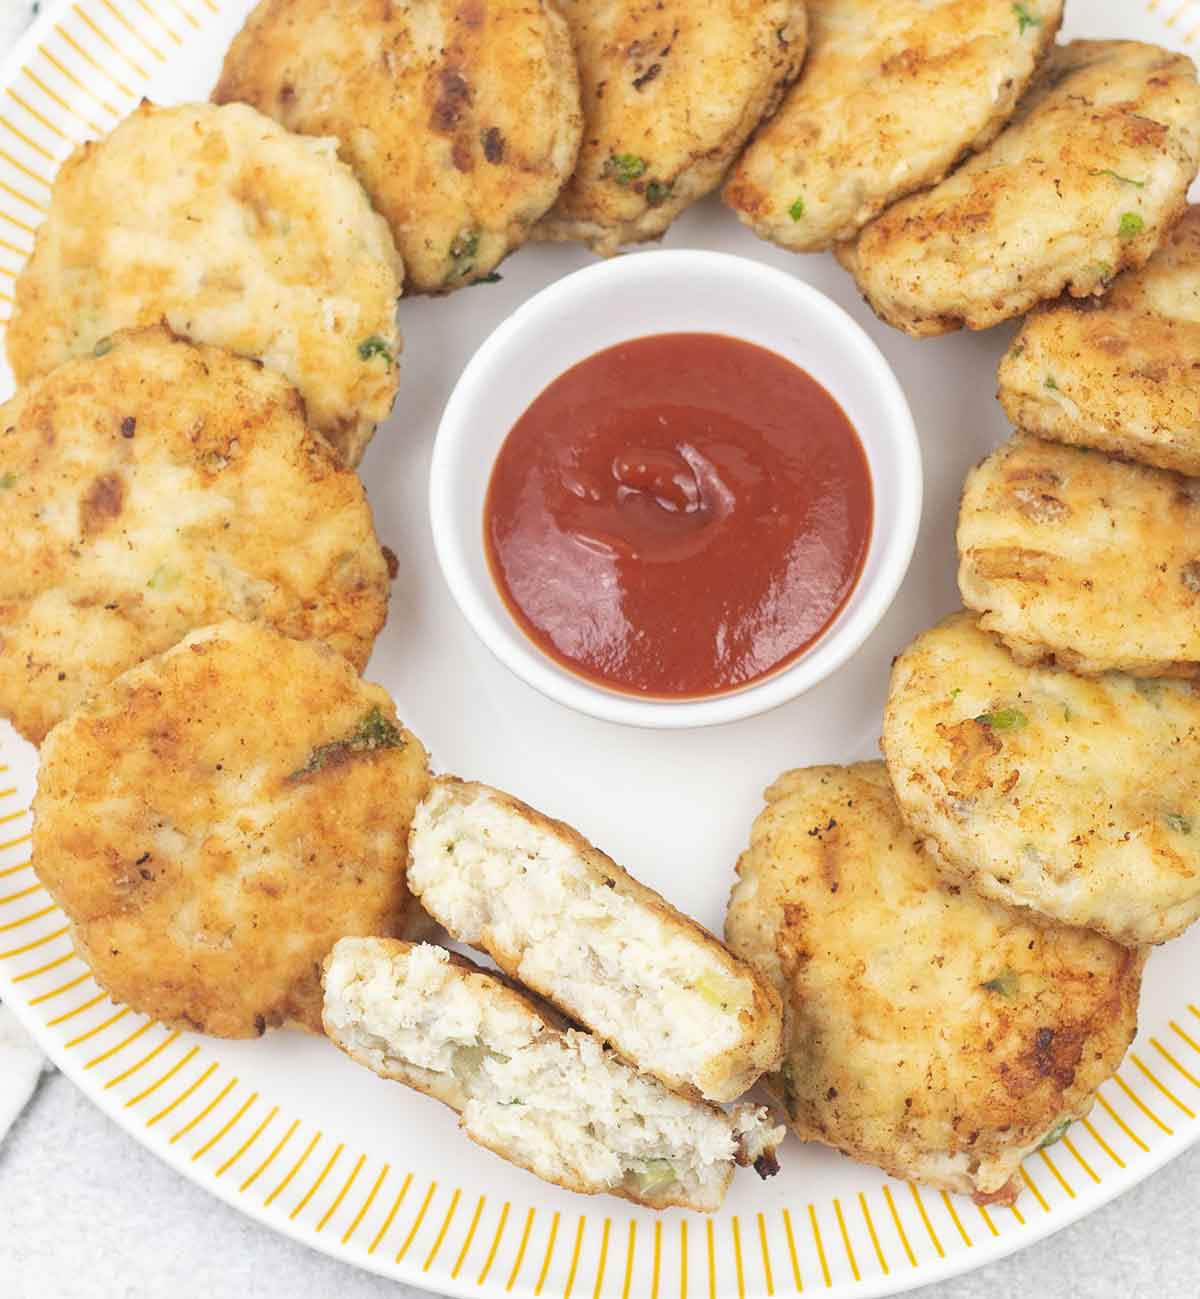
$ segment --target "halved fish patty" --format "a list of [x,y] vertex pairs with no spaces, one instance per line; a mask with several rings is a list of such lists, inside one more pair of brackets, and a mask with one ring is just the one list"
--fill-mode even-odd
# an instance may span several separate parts
[[427,910],[457,940],[483,949],[509,974],[612,1045],[625,1059],[675,1090],[721,1101],[735,1099],[778,1062],[782,1024],[775,989],[703,928],[635,879],[572,829],[487,786],[440,777],[417,813],[410,842],[409,885]]
[[785,1133],[761,1108],[740,1105],[728,1114],[708,1103],[679,1097],[621,1060],[589,1034],[564,1026],[519,990],[440,947],[369,938],[338,941],[325,965],[324,1027],[332,1040],[357,1062],[383,1077],[402,1082],[447,1104],[460,1115],[460,1126],[473,1141],[555,1185],[583,1194],[609,1193],[656,1209],[678,1206],[708,1213],[720,1207],[735,1164],[755,1164],[764,1177],[778,1170],[773,1151]]

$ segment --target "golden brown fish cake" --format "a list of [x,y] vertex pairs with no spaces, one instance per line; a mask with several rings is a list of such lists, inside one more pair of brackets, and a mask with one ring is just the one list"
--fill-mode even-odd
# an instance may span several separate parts
[[733,947],[774,979],[784,996],[788,1042],[783,1069],[769,1080],[800,1139],[821,1141],[892,1174],[989,1201],[1011,1201],[1018,1193],[1020,1161],[1090,1110],[1095,1090],[1113,1074],[1134,1035],[1143,955],[1082,929],[1045,923],[940,879],[934,864],[902,821],[882,763],[788,771],[770,789],[739,865],[725,932]]
[[582,241],[604,256],[614,254],[621,245],[658,238],[684,209],[716,187],[754,129],[773,109],[801,66],[805,49],[806,16],[801,0],[563,0],[579,60],[584,116],[583,142],[575,172],[535,235],[550,241]]
[[1189,683],[1165,678],[1151,681],[1117,673],[1089,679],[1056,667],[1021,665],[969,615],[959,613],[918,637],[895,662],[884,721],[883,749],[898,802],[906,821],[948,873],[991,899],[1031,909],[1063,923],[1091,928],[1127,945],[1158,943],[1177,936],[1200,915],[1200,693]]
[[724,200],[758,236],[795,251],[817,251],[849,238],[893,201],[938,182],[965,154],[984,147],[1009,119],[1041,60],[1053,43],[1062,18],[1063,0],[1029,0],[1018,9],[1008,0],[809,0],[809,49],[802,75],[775,115],[761,127],[724,187]]
[[410,292],[445,293],[489,274],[550,207],[574,166],[582,128],[577,69],[567,26],[552,0],[341,0],[262,0],[230,47],[213,98],[218,102],[244,100],[296,132],[338,138],[342,158],[354,169],[392,230],[406,267]]
[[1000,399],[1012,422],[1027,431],[1062,442],[1093,447],[1181,473],[1200,476],[1200,386],[1196,382],[1196,360],[1200,355],[1200,206],[1190,207],[1164,244],[1142,268],[1120,274],[1102,300],[1081,306],[1068,300],[1048,305],[1030,314],[999,369]]
[[1019,434],[968,474],[958,521],[959,585],[965,606],[980,613],[979,627],[999,636],[1021,663],[1052,662],[1088,676],[1116,669],[1140,676],[1200,677],[1200,480]]
[[227,622],[191,633],[180,644],[105,685],[46,738],[34,807],[33,863],[39,878],[71,920],[74,946],[112,997],[165,1023],[227,1037],[250,1037],[284,1021],[321,1031],[321,964],[340,936],[399,936],[422,919],[403,881],[409,821],[430,780],[422,743],[400,725],[386,690],[360,680],[350,663],[318,643],[293,641],[261,625]]
[[1186,193],[1200,163],[1200,91],[1191,59],[1144,43],[1114,41],[1076,41],[1053,49],[1009,126],[989,145],[929,192],[905,198],[863,229],[856,243],[838,245],[837,254],[878,316],[915,337],[936,335],[960,328],[985,329],[1065,292],[1080,298],[1102,293],[1116,272],[1144,264],[1166,237],[1186,206]]
[[92,691],[135,664],[172,646],[189,631],[230,617],[264,621],[297,638],[323,640],[363,669],[386,616],[389,577],[363,488],[323,439],[306,428],[300,397],[282,377],[221,349],[187,343],[156,328],[114,335],[105,356],[75,359],[30,384],[0,410],[0,546],[7,560],[0,570],[0,709],[28,739],[37,742]]
[[178,335],[260,360],[292,381],[304,400],[309,421],[354,465],[396,396],[400,340],[394,316],[404,272],[388,229],[351,173],[336,157],[335,142],[293,136],[245,105],[188,104],[164,109],[143,103],[105,139],[84,143],[63,163],[32,253],[17,281],[13,314],[7,328],[8,357],[20,386],[71,358],[103,349],[115,330],[166,323]]

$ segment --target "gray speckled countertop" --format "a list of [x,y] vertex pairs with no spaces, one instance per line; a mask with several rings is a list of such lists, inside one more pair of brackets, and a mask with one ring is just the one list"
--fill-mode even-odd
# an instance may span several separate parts
[[[407,1299],[422,1293],[352,1269],[278,1235],[243,1216],[171,1171],[98,1112],[67,1079],[54,1073],[45,1079],[37,1095],[0,1147],[0,1295],[5,1299],[117,1299],[168,1296],[172,1299],[383,1299]],[[1101,1299],[1149,1296],[1164,1299],[1200,1294],[1200,1254],[1192,1236],[1200,1168],[1200,1145],[1124,1197],[1055,1236],[987,1268],[922,1291],[930,1299],[982,1299],[993,1296],[1029,1295],[1037,1299]]]
[[36,14],[39,7],[37,0],[0,0],[0,60],[5,55]]

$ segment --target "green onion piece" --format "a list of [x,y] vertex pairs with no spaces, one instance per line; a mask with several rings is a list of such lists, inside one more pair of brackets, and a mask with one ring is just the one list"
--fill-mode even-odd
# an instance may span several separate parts
[[696,980],[695,989],[705,1001],[719,1009],[727,1009],[732,1005],[741,1006],[738,985],[733,981],[714,974],[703,974]]
[[606,161],[603,168],[603,175],[621,185],[627,186],[647,172],[647,162],[634,154],[612,154]]
[[650,207],[656,207],[664,203],[671,194],[672,186],[670,182],[662,182],[653,179],[646,185],[645,196]]
[[1023,3],[1013,3],[1013,11],[1019,26],[1019,35],[1023,35],[1028,28],[1042,26],[1042,18],[1032,14]]
[[789,215],[794,222],[800,221],[805,216],[805,202],[803,196],[798,196],[788,209]]
[[1118,231],[1119,238],[1123,240],[1130,240],[1144,231],[1144,220],[1138,213],[1126,212],[1121,216]]
[[979,985],[983,989],[1009,999],[1014,998],[1018,992],[1019,984],[1019,975],[1010,969],[1005,969],[998,975]]
[[391,352],[385,340],[377,335],[372,335],[358,344],[358,354],[362,360],[367,361],[377,356],[381,356],[390,363],[392,359]]
[[94,344],[93,353],[94,357],[102,357],[108,354],[112,350],[114,345],[111,337],[106,336],[101,338]]
[[1145,181],[1140,181],[1130,178],[1121,175],[1114,170],[1110,168],[1108,169],[1093,170],[1090,174],[1094,176],[1108,176],[1123,184],[1129,185],[1141,189],[1145,187]]
[[634,1172],[639,1192],[647,1196],[652,1196],[662,1192],[678,1181],[676,1170],[671,1162],[663,1159],[652,1159],[643,1162],[642,1168]]
[[474,261],[479,245],[480,236],[478,231],[468,229],[460,232],[451,243],[448,251],[451,262],[451,266],[446,278],[446,282],[464,277],[474,268]]
[[1053,376],[1046,376],[1044,383],[1044,387],[1048,390],[1055,391],[1059,391],[1059,386]]
[[1072,1119],[1065,1119],[1054,1126],[1038,1146],[1039,1151],[1045,1149],[1059,1142],[1066,1134],[1072,1123]]
[[157,567],[147,582],[147,587],[157,591],[163,591],[171,589],[177,582],[180,575],[169,563],[164,562]]
[[400,729],[383,714],[379,707],[375,706],[362,718],[357,727],[349,736],[317,747],[311,753],[304,767],[291,774],[287,779],[294,781],[342,762],[351,754],[374,751],[386,748],[404,748],[405,742]]
[[1012,707],[998,710],[992,713],[979,715],[974,720],[983,725],[997,730],[1020,729],[1028,724],[1028,717],[1020,710]]

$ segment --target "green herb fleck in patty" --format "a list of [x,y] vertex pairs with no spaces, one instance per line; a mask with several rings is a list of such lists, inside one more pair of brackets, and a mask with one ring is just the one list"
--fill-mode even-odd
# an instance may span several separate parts
[[1121,175],[1111,168],[1094,170],[1090,174],[1094,176],[1109,176],[1120,183],[1141,189],[1145,187],[1145,181],[1140,181],[1130,178]]
[[645,174],[647,167],[646,161],[638,156],[627,154],[614,154],[607,159],[603,167],[603,176],[625,187]]
[[1042,26],[1042,18],[1032,14],[1023,3],[1013,3],[1013,11],[1018,21],[1019,35],[1024,35],[1028,28]]
[[449,253],[451,268],[446,277],[447,281],[463,278],[474,269],[474,261],[478,250],[480,237],[479,232],[474,230],[464,230],[459,233],[450,244]]
[[175,586],[180,576],[178,571],[168,563],[164,562],[157,567],[147,581],[147,587],[152,590],[161,591],[168,590]]
[[800,221],[805,216],[805,201],[802,196],[798,196],[789,207],[788,211],[789,215],[794,222]]
[[1072,1123],[1072,1119],[1065,1119],[1053,1127],[1039,1145],[1038,1150],[1045,1149],[1059,1142],[1066,1134]]
[[1121,216],[1118,231],[1119,238],[1123,240],[1130,240],[1144,231],[1144,220],[1138,213],[1126,212]]
[[974,720],[983,725],[996,730],[1020,729],[1028,724],[1028,719],[1024,712],[1016,708],[1011,708],[998,709],[994,712],[977,716]]
[[358,344],[358,354],[364,362],[377,356],[381,356],[390,363],[392,359],[392,354],[385,340],[377,335],[372,335]]
[[1014,998],[1018,992],[1019,984],[1019,977],[1016,972],[1006,968],[998,975],[982,983],[980,987],[988,991],[1009,999]]
[[405,741],[399,728],[384,715],[378,706],[374,706],[362,719],[353,733],[347,737],[319,746],[313,750],[304,766],[289,776],[288,781],[296,781],[306,776],[345,762],[350,755],[390,748],[404,748]]

